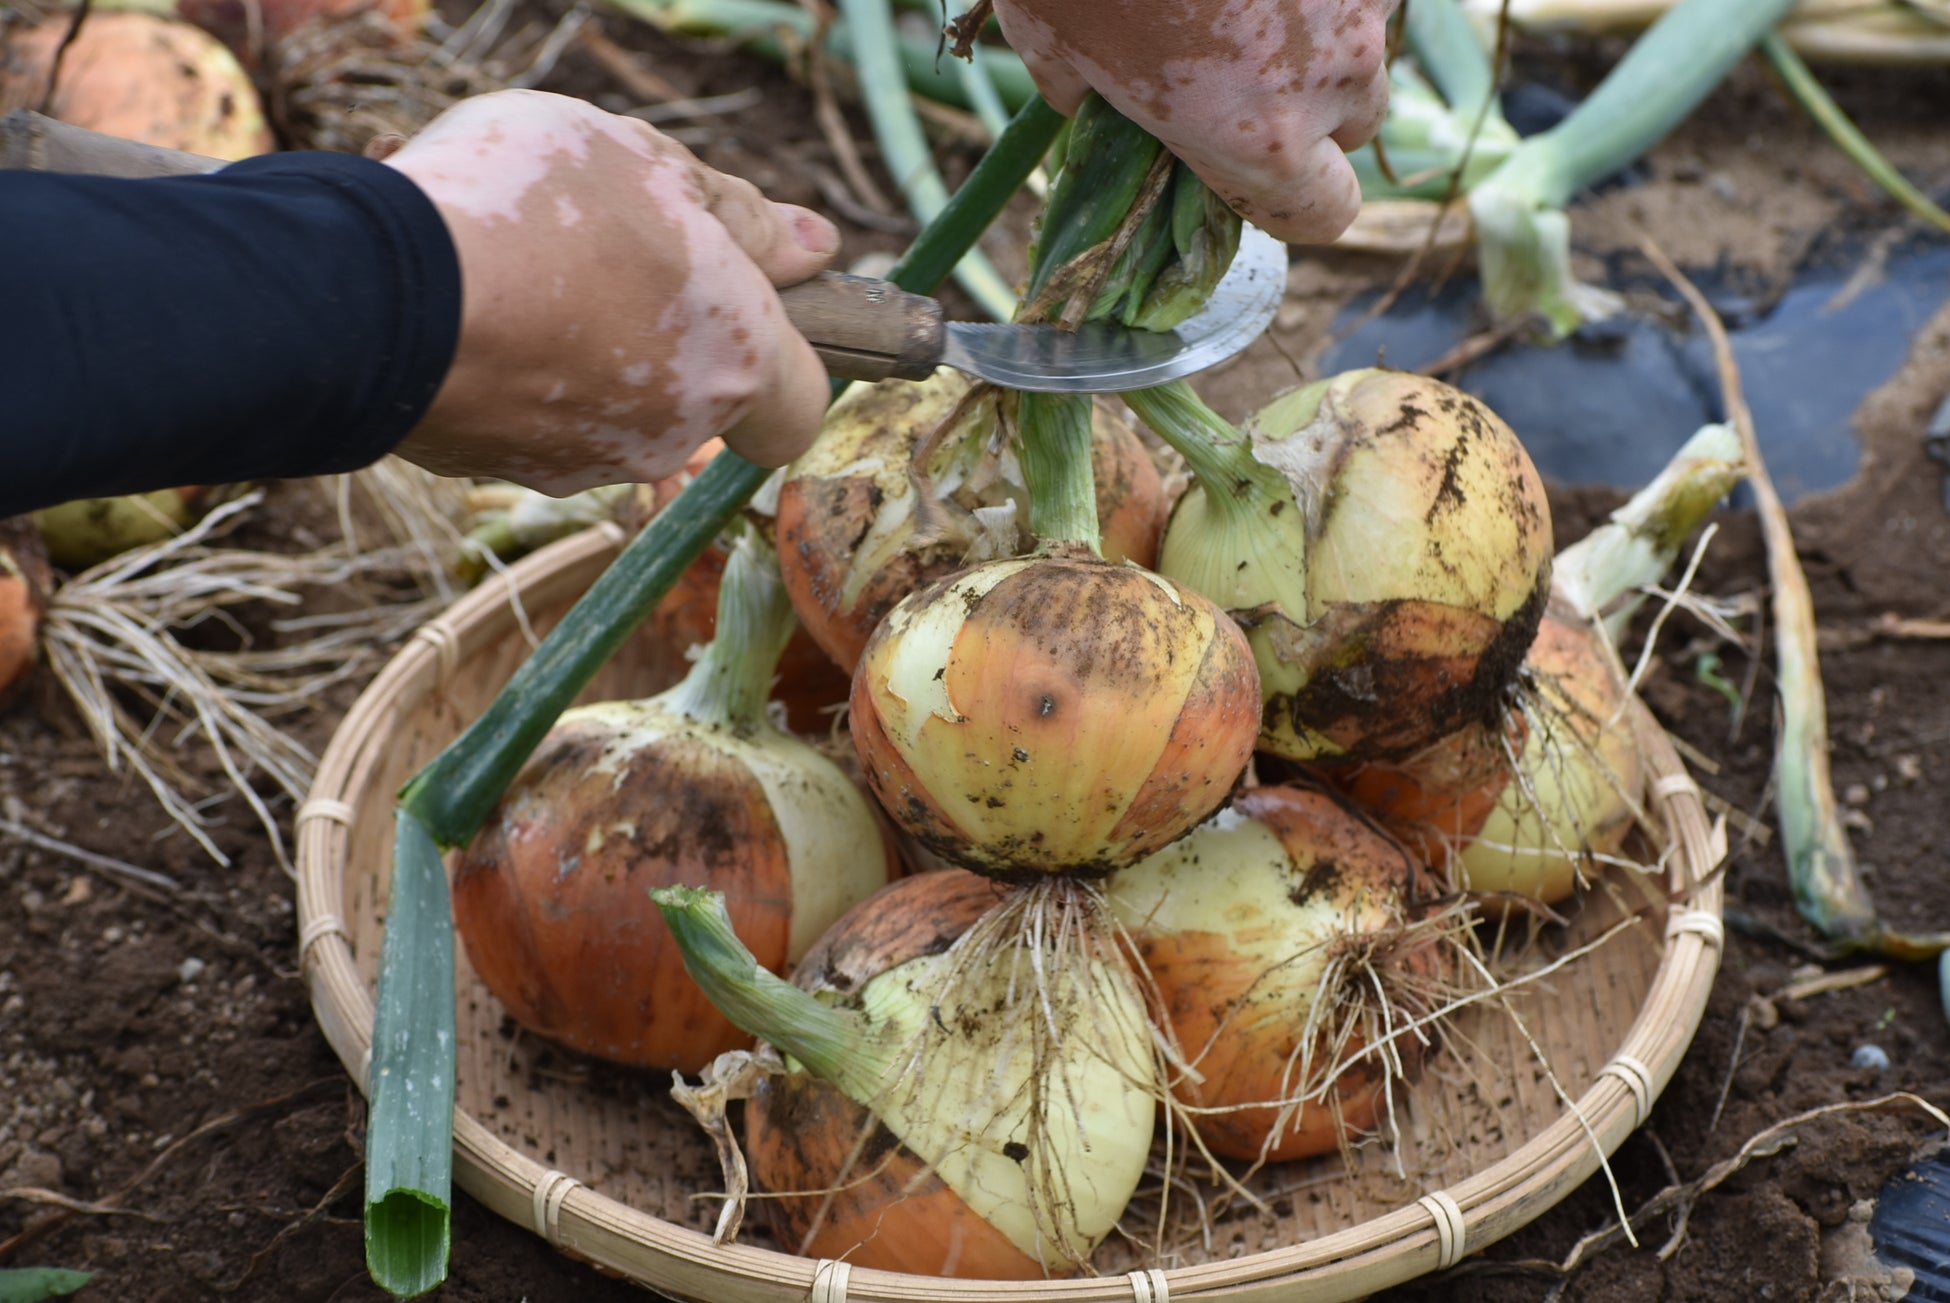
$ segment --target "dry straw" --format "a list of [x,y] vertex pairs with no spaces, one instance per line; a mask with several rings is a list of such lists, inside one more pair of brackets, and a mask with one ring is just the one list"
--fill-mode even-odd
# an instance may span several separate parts
[[[1393,1146],[1374,1145],[1342,1160],[1270,1167],[1252,1178],[1255,1196],[1168,1246],[1168,1261],[1138,1260],[1124,1243],[1099,1252],[1099,1277],[1028,1284],[924,1278],[805,1259],[749,1244],[714,1244],[718,1166],[710,1144],[659,1082],[580,1064],[506,1032],[500,1009],[461,962],[455,1178],[473,1197],[564,1250],[671,1295],[723,1303],[934,1303],[939,1300],[1161,1303],[1190,1298],[1287,1303],[1352,1299],[1444,1267],[1523,1226],[1583,1182],[1645,1117],[1689,1044],[1706,1003],[1723,944],[1717,866],[1725,843],[1666,735],[1639,709],[1657,873],[1607,873],[1606,889],[1588,894],[1550,971],[1459,1014],[1447,1063],[1418,1084]],[[395,792],[485,706],[529,649],[522,621],[545,630],[615,556],[623,532],[605,525],[556,544],[491,578],[409,642],[354,705],[324,756],[296,825],[301,959],[322,1028],[355,1079],[364,1082],[373,1022],[373,984],[384,912]],[[640,694],[653,648],[627,644],[589,689],[589,699]]]

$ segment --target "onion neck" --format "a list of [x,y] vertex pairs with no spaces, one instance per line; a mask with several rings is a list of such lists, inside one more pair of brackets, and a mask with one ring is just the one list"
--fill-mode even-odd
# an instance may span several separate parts
[[1101,556],[1100,533],[1092,456],[1093,403],[1086,395],[1027,393],[1016,395],[1021,467],[1028,492],[1030,529],[1044,549],[1054,544],[1077,544]]
[[1275,501],[1293,501],[1293,491],[1279,472],[1256,458],[1249,437],[1204,403],[1185,381],[1124,393],[1125,402],[1169,446],[1180,455],[1220,512],[1230,517],[1238,515],[1258,516]]
[[789,1054],[815,1076],[832,1083],[857,1102],[870,1103],[881,1093],[888,1062],[862,1014],[832,1006],[764,969],[736,935],[720,892],[677,884],[648,891],[680,947],[687,973],[717,1008],[736,1026]]
[[748,530],[733,542],[720,585],[714,638],[682,681],[663,695],[665,704],[688,719],[743,730],[763,725],[777,663],[796,626],[796,615],[788,597],[773,549]]

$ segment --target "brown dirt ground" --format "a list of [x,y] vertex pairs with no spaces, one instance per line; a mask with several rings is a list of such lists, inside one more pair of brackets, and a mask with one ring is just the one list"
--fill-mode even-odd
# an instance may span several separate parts
[[[12,842],[0,847],[0,1264],[62,1264],[98,1274],[82,1298],[167,1301],[227,1298],[346,1303],[383,1297],[364,1279],[358,1218],[362,1106],[314,1023],[294,959],[292,890],[258,831],[239,815],[218,835],[234,866],[208,864],[136,787],[103,770],[72,709],[46,675],[0,716],[0,811],[58,838],[176,875],[190,890],[168,899]],[[1857,424],[1868,455],[1854,484],[1797,508],[1794,519],[1823,629],[1836,784],[1878,903],[1894,926],[1950,928],[1940,784],[1950,775],[1950,646],[1876,633],[1879,616],[1945,617],[1950,524],[1920,433],[1950,383],[1950,308],[1918,332],[1899,374],[1861,406]],[[1777,848],[1738,836],[1728,872],[1731,928],[1722,972],[1699,1033],[1647,1126],[1624,1143],[1612,1165],[1627,1208],[1704,1171],[1767,1126],[1802,1110],[1906,1089],[1949,1104],[1950,1044],[1932,970],[1897,966],[1863,984],[1797,1001],[1776,995],[1814,956],[1814,937],[1793,912]],[[1614,1213],[1613,1195],[1597,1178],[1520,1232],[1448,1275],[1387,1292],[1386,1300],[1805,1300],[1846,1297],[1849,1211],[1908,1161],[1929,1134],[1915,1118],[1853,1111],[1829,1117],[1701,1199],[1673,1253],[1657,1254],[1673,1223],[1653,1218],[1641,1248],[1609,1247],[1565,1277],[1553,1265]],[[1785,274],[1811,230],[1840,221],[1887,228],[1901,219],[1749,69],[1657,154],[1648,184],[1607,194],[1580,213],[1580,239],[1595,252],[1626,246],[1628,220],[1644,224],[1689,266],[1727,260],[1765,275]],[[604,28],[688,95],[761,87],[762,102],[706,124],[696,146],[709,163],[750,176],[779,197],[822,206],[820,175],[834,164],[801,88],[730,52],[685,50],[610,18]],[[1644,693],[1663,723],[1710,761],[1702,782],[1737,810],[1765,819],[1772,740],[1764,666],[1754,709],[1735,727],[1726,702],[1690,673],[1706,634],[1680,616],[1663,638],[1663,662]],[[460,1196],[447,1303],[635,1299],[643,1293],[565,1258]],[[1836,80],[1844,103],[1910,173],[1940,192],[1950,181],[1950,72],[1851,73]],[[1332,308],[1393,269],[1370,260],[1319,258],[1296,268],[1294,303],[1266,347],[1209,385],[1219,402],[1239,406],[1289,381],[1321,342]],[[1728,515],[1697,586],[1722,597],[1765,592],[1766,562],[1753,519]],[[1558,488],[1559,539],[1569,541],[1616,499],[1610,491]],[[549,85],[593,95],[616,86],[583,52],[572,50]],[[349,691],[299,721],[301,735],[322,747]],[[897,248],[900,237],[850,224],[848,255]],[[1851,1068],[1851,1051],[1871,1040],[1889,1053],[1886,1071]],[[1737,683],[1751,667],[1739,649],[1717,648]],[[54,1201],[114,1201],[114,1210],[62,1211]],[[1831,972],[1869,962],[1831,959]]]

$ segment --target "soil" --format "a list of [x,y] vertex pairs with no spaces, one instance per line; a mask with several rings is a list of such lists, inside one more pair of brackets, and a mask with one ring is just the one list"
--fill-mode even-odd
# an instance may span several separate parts
[[[226,1298],[343,1303],[384,1297],[364,1277],[359,1213],[363,1104],[318,1031],[296,966],[292,886],[255,823],[239,811],[215,834],[232,865],[212,864],[127,777],[107,771],[61,690],[43,673],[0,716],[0,813],[56,839],[174,876],[185,890],[163,893],[8,838],[0,852],[0,1265],[61,1265],[96,1273],[81,1299],[170,1301]],[[1643,694],[1661,721],[1690,748],[1701,783],[1734,814],[1725,959],[1704,1022],[1648,1122],[1613,1157],[1616,1194],[1602,1176],[1455,1271],[1378,1295],[1386,1300],[1804,1300],[1877,1296],[1859,1261],[1859,1206],[1933,1141],[1932,1123],[1913,1110],[1829,1112],[1696,1199],[1682,1227],[1669,1211],[1641,1223],[1638,1248],[1615,1242],[1560,1268],[1579,1240],[1672,1185],[1697,1179],[1768,1127],[1807,1110],[1910,1092],[1950,1106],[1950,1047],[1933,967],[1829,954],[1794,909],[1777,840],[1766,836],[1773,737],[1769,668],[1681,613],[1666,626]],[[1865,462],[1855,482],[1797,506],[1793,523],[1821,625],[1835,781],[1866,878],[1887,924],[1914,931],[1950,928],[1940,784],[1950,777],[1950,648],[1922,625],[1890,628],[1883,617],[1944,618],[1950,518],[1922,433],[1950,386],[1950,307],[1917,329],[1900,369],[1856,414]],[[1576,230],[1597,276],[1643,226],[1686,265],[1787,277],[1812,236],[1841,222],[1874,232],[1914,228],[1748,68],[1657,153],[1638,182],[1580,205]],[[804,89],[733,51],[683,46],[607,17],[603,31],[686,96],[760,88],[758,102],[690,123],[690,137],[707,163],[749,176],[778,197],[826,207],[836,166]],[[458,1195],[447,1303],[639,1299],[643,1291],[593,1271]],[[1347,299],[1394,276],[1393,262],[1320,255],[1297,261],[1290,304],[1269,341],[1206,386],[1235,411],[1303,374]],[[1950,72],[1885,70],[1832,75],[1841,103],[1913,178],[1940,195],[1950,188]],[[1693,588],[1750,604],[1769,590],[1765,552],[1753,517],[1727,514]],[[573,46],[543,87],[636,104],[585,46]],[[307,485],[285,485],[259,520],[261,546],[287,546],[319,511]],[[1560,484],[1554,495],[1560,541],[1570,541],[1619,499],[1614,489]],[[287,725],[319,750],[353,694],[350,685]],[[1548,49],[1536,52],[1539,74],[1575,89],[1599,64]],[[847,258],[886,253],[903,237],[849,221]],[[1731,683],[1752,685],[1739,713],[1704,672],[1708,652]],[[1852,974],[1861,981],[1810,995],[1789,989],[1809,973]],[[1020,222],[991,239],[998,260],[1020,255]],[[1872,1044],[1888,1066],[1854,1066]]]

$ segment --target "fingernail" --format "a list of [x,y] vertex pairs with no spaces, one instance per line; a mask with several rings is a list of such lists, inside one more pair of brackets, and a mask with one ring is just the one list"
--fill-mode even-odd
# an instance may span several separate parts
[[791,223],[796,241],[807,251],[822,255],[830,255],[838,251],[841,237],[838,228],[829,220],[804,208],[795,210]]

